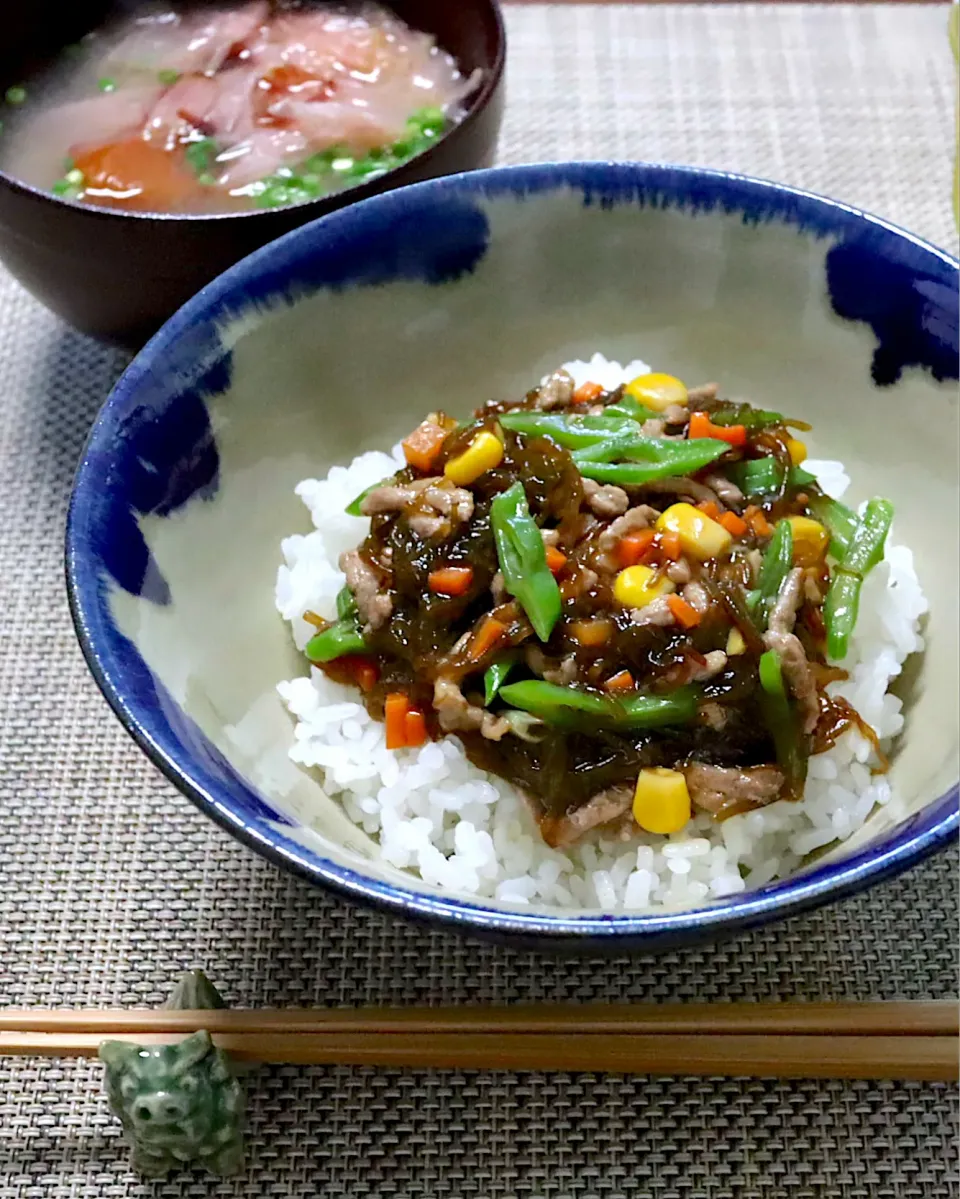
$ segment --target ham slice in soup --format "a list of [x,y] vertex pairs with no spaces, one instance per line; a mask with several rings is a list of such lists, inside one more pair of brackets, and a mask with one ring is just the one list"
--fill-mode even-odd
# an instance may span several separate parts
[[365,152],[395,141],[405,128],[406,112],[393,112],[389,114],[354,104],[335,101],[317,102],[302,102],[286,97],[272,106],[271,112],[279,118],[289,120],[301,130],[312,151],[319,151],[338,145],[344,145],[353,150]]
[[205,75],[188,75],[180,79],[163,94],[152,109],[144,127],[144,137],[172,149],[180,139],[194,130],[207,134],[208,118],[217,102],[221,88],[219,81]]
[[258,42],[262,38],[261,30],[269,15],[269,3],[257,1],[237,11],[228,11],[217,13],[212,16],[197,18],[200,28],[194,33],[191,49],[201,42],[206,56],[205,64],[201,69],[208,72],[218,70],[232,56],[240,53]]
[[207,118],[216,135],[222,136],[229,135],[233,139],[246,137],[252,133],[255,127],[253,98],[260,76],[259,70],[251,67],[234,66],[217,76],[218,94],[214,104],[208,113]]
[[195,131],[214,137],[238,139],[248,136],[255,127],[252,99],[259,73],[253,68],[237,66],[223,72],[214,78],[201,75],[184,76],[167,90],[152,109],[144,131],[147,138],[172,147],[178,139]]
[[38,117],[31,132],[39,138],[55,131],[59,143],[71,146],[109,141],[142,126],[163,91],[159,86],[137,88],[126,88],[60,106]]
[[248,137],[222,154],[218,160],[218,183],[229,190],[242,188],[273,174],[282,166],[296,166],[309,152],[309,146],[302,132],[294,128],[263,127],[255,130]]
[[379,56],[386,46],[386,35],[382,29],[371,27],[366,21],[340,14],[302,12],[279,16],[271,25],[269,42],[261,51],[257,60],[272,64],[273,59],[300,67],[322,78],[339,68],[369,74],[377,67]]
[[101,67],[104,74],[114,76],[144,71],[175,70],[185,73],[215,72],[231,57],[257,41],[261,28],[269,15],[269,5],[263,0],[236,9],[194,13],[181,16],[172,12],[137,20],[134,30],[106,55]]
[[25,178],[56,178],[63,174],[63,159],[81,148],[118,140],[140,129],[163,91],[159,86],[128,88],[61,105],[37,114],[29,127],[29,137],[22,137],[18,168]]

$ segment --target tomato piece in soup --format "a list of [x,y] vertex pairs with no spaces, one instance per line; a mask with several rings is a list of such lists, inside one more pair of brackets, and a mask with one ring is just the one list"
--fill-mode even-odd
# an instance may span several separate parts
[[254,114],[258,124],[285,125],[292,123],[287,115],[273,109],[279,102],[289,98],[303,102],[316,102],[330,99],[335,91],[335,84],[330,80],[319,77],[297,65],[288,63],[271,69],[259,79],[253,97]]
[[148,211],[178,211],[190,202],[195,202],[203,190],[178,151],[170,151],[146,141],[141,136],[132,136],[126,139],[83,150],[73,155],[74,165],[84,174],[86,198],[99,204]]

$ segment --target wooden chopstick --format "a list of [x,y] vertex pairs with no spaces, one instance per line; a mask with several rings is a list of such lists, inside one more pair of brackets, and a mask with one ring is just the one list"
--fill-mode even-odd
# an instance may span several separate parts
[[409,1032],[430,1035],[445,1033],[604,1033],[819,1035],[960,1035],[960,1005],[951,1001],[918,1002],[810,1002],[740,1003],[511,1005],[503,1007],[471,1006],[424,1008],[218,1009],[198,1011],[139,1009],[0,1009],[0,1032],[31,1031],[53,1033],[87,1032],[113,1037],[143,1033],[173,1033],[184,1035],[200,1027],[214,1033],[282,1033],[305,1034]]
[[[958,1077],[956,1041],[940,1036],[872,1036],[868,1037],[661,1035],[593,1034],[576,1038],[553,1033],[530,1038],[527,1034],[482,1035],[338,1034],[320,1036],[284,1033],[216,1034],[214,1042],[240,1060],[280,1064],[369,1066],[438,1069],[616,1073],[790,1078],[885,1079],[950,1082]],[[18,1053],[45,1056],[95,1056],[102,1037],[97,1034],[23,1034],[13,1049],[0,1033],[0,1054]],[[173,1038],[168,1034],[137,1034],[136,1041],[143,1044],[165,1043]]]
[[126,1039],[153,1045],[176,1040],[201,1027],[210,1031],[218,1045],[240,1059],[270,1063],[438,1068],[677,1074],[795,1078],[881,1078],[944,1081],[958,1077],[958,1006],[951,1001],[916,1003],[782,1003],[513,1006],[504,1008],[215,1010],[203,1011],[0,1009],[0,1055],[94,1056],[103,1039]]

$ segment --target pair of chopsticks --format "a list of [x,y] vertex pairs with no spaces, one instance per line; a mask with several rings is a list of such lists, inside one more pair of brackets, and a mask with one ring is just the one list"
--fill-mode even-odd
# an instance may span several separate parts
[[209,1010],[205,1011],[0,1009],[0,1055],[95,1056],[102,1040],[118,1039],[153,1045],[175,1041],[201,1028],[210,1031],[217,1045],[240,1060],[268,1063],[524,1071],[579,1071],[644,1074],[946,1081],[958,1078],[958,1005],[949,1001],[924,1002],[780,1003],[589,1005],[381,1009]]

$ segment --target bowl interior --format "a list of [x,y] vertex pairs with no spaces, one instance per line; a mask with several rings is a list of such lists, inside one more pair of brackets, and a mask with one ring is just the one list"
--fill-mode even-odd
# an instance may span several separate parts
[[[492,397],[519,394],[559,362],[600,352],[625,362],[637,356],[692,383],[717,378],[727,390],[812,422],[811,456],[843,459],[853,482],[853,500],[884,494],[896,504],[895,538],[911,547],[930,603],[926,654],[910,668],[908,721],[892,770],[903,808],[876,812],[860,835],[811,868],[829,889],[830,871],[874,856],[879,845],[924,825],[924,813],[957,779],[958,404],[955,383],[933,377],[956,372],[956,268],[946,256],[848,210],[763,184],[704,173],[596,165],[487,172],[429,183],[374,199],[291,234],[232,269],[172,320],[125,375],[96,425],[79,474],[67,541],[72,597],[90,662],[116,709],[156,758],[224,823],[312,875],[363,888],[372,878],[389,898],[396,887],[429,908],[435,894],[426,884],[376,860],[373,846],[312,777],[288,761],[293,728],[274,686],[304,670],[272,602],[281,538],[311,526],[293,486],[367,449],[389,447],[437,405],[460,414]],[[469,910],[494,912],[506,906],[483,900]],[[773,904],[789,881],[763,889]],[[711,906],[742,908],[743,896]]]

